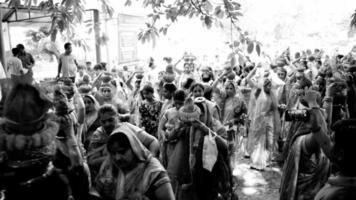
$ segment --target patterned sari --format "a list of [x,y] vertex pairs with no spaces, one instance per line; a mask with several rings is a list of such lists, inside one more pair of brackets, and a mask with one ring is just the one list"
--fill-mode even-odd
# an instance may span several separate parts
[[102,165],[96,180],[96,188],[100,194],[104,199],[123,200],[139,199],[141,200],[154,199],[152,188],[157,188],[164,184],[169,183],[169,179],[164,168],[163,167],[156,158],[154,158],[151,154],[143,145],[135,135],[135,134],[131,129],[124,127],[115,130],[109,138],[109,141],[114,134],[124,134],[129,140],[131,148],[139,162],[134,169],[124,173],[121,169],[115,166],[109,154]]
[[290,150],[288,156],[283,168],[283,174],[281,182],[280,191],[280,200],[306,200],[313,199],[317,193],[326,182],[328,177],[329,165],[329,161],[320,149],[314,153],[307,153],[305,146],[306,137],[311,134],[309,130],[302,126],[297,130],[296,134],[292,140],[289,148]]

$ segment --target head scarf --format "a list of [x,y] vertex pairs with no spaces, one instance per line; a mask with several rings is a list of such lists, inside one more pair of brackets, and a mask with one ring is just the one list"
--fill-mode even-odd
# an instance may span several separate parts
[[90,94],[86,94],[85,96],[84,94],[84,98],[89,98],[94,104],[95,110],[97,111],[98,110],[100,106],[98,102],[93,95]]
[[141,162],[145,162],[151,157],[151,153],[147,150],[136,136],[134,132],[130,127],[124,124],[119,127],[120,128],[115,129],[111,135],[109,136],[108,143],[112,139],[114,135],[119,134],[124,134],[128,139],[130,143],[131,148],[135,155]]
[[230,80],[226,80],[226,82],[224,84],[224,90],[228,85],[232,85],[234,87],[235,91],[235,96],[238,96],[243,97],[243,96],[238,86],[236,81]]
[[[160,172],[165,171],[163,167],[159,163],[159,162],[152,157],[151,153],[147,150],[136,136],[135,131],[129,124],[123,123],[119,128],[115,129],[109,137],[108,142],[111,141],[116,134],[124,134],[127,138],[130,144],[132,150],[139,162],[137,166],[129,171],[124,173],[121,169],[117,168],[113,163],[109,154],[106,159],[102,165],[99,173],[97,177],[96,185],[100,192],[101,190],[114,199],[130,199],[130,195],[133,194],[144,195],[148,191],[150,184],[157,176]],[[117,175],[113,172],[117,170],[118,171]]]

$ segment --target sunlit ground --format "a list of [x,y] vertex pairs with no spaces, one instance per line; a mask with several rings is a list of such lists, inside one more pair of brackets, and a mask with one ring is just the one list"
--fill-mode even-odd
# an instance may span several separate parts
[[277,166],[272,167],[268,168],[264,171],[259,171],[250,169],[249,159],[239,158],[234,170],[233,174],[236,179],[238,184],[237,188],[237,192],[240,200],[275,200],[279,199],[279,191],[278,193],[280,183],[281,175],[281,169]]

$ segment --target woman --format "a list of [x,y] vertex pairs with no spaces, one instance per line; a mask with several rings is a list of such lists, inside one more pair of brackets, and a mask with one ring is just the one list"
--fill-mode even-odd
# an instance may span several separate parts
[[170,200],[174,200],[174,196],[170,182],[166,171],[156,158],[154,158],[151,154],[142,144],[131,130],[127,128],[118,128],[110,136],[107,143],[107,149],[109,154],[104,162],[96,179],[96,188],[104,200],[144,199]]
[[329,161],[334,159],[332,153],[332,144],[328,132],[327,124],[323,112],[316,101],[319,95],[316,91],[308,90],[300,97],[303,101],[302,106],[308,110],[310,116],[308,120],[300,123],[293,134],[292,138],[289,143],[285,143],[288,145],[288,153],[284,164],[280,187],[280,200],[306,200],[313,199],[317,193],[326,182],[329,175],[330,168]]
[[[195,98],[204,98],[205,90],[205,88],[203,84],[199,83],[196,83],[191,86],[190,91],[194,99]],[[209,109],[209,112],[212,113],[213,117],[213,119],[218,120],[216,121],[221,121],[220,109],[218,105],[211,101],[207,100],[205,100],[206,103]]]
[[45,199],[67,200],[73,197],[72,194],[78,192],[72,190],[68,181],[68,177],[51,164],[55,155],[56,145],[56,136],[61,126],[49,119],[47,113],[51,105],[49,99],[36,88],[30,85],[24,85],[20,84],[13,87],[7,97],[5,103],[5,109],[0,124],[0,198],[8,200],[29,199],[47,200]]
[[238,92],[238,88],[237,83],[231,80],[227,80],[224,85],[224,90],[217,89],[217,83],[226,75],[224,74],[218,78],[220,80],[215,81],[213,85],[213,90],[216,95],[216,99],[219,106],[222,110],[221,115],[222,113],[222,124],[229,130],[228,133],[232,133],[227,135],[228,143],[229,141],[230,150],[229,155],[230,153],[232,163],[232,167],[234,166],[235,158],[236,158],[235,154],[237,150],[236,146],[239,142],[237,136],[238,134],[244,136],[246,132],[243,129],[245,122],[245,117],[247,113],[247,106],[242,98],[242,94]]
[[[175,147],[171,153],[167,165],[167,171],[171,179],[175,194],[177,200],[191,200],[202,199],[207,200],[222,199],[227,200],[234,199],[233,191],[232,172],[229,166],[226,141],[219,136],[217,136],[214,130],[214,122],[207,106],[203,101],[199,102],[194,103],[199,109],[200,116],[192,122],[190,120],[183,122],[179,116],[181,122],[175,130],[170,136],[172,143]],[[204,136],[208,134],[212,134],[216,136],[215,139],[218,153],[215,155],[217,159],[212,169],[208,170],[203,167]],[[180,110],[178,115],[192,116],[190,112],[186,113],[183,106]]]
[[160,157],[163,165],[166,167],[172,150],[175,147],[174,142],[170,137],[174,130],[176,124],[179,111],[179,109],[183,106],[185,99],[186,96],[184,91],[183,90],[179,90],[174,93],[173,98],[173,107],[167,110],[163,113],[159,123],[158,132],[158,138],[162,146],[161,156]]
[[[251,129],[250,127],[248,146],[251,159],[251,168],[259,170],[264,170],[270,163],[275,144],[275,135],[279,135],[280,123],[277,103],[277,99],[272,90],[271,91],[272,84],[270,80],[264,77],[263,87],[260,91],[256,96],[256,105],[253,111],[253,117],[251,123]],[[253,81],[249,80],[250,84],[254,87],[256,87],[256,85]]]
[[101,126],[100,121],[98,117],[99,104],[96,100],[94,96],[90,95],[85,95],[84,97],[84,101],[86,114],[83,126],[82,139],[84,146],[85,149],[88,150],[89,145],[91,138],[92,135],[97,128]]
[[158,138],[157,134],[159,119],[160,114],[162,107],[163,103],[154,99],[154,90],[152,86],[148,85],[146,85],[142,90],[142,95],[144,99],[142,103],[139,108],[140,118],[140,127],[141,127],[148,133],[157,138]]

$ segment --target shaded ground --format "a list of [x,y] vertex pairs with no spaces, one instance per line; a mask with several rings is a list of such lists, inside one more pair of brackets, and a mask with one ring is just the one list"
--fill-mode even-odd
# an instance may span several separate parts
[[249,159],[240,159],[237,164],[233,174],[237,180],[238,186],[237,191],[239,200],[279,200],[279,191],[278,193],[280,183],[281,175],[281,169],[278,167],[271,167],[263,171],[259,171],[250,169],[249,163]]
[[246,152],[245,147],[245,141],[240,139],[238,143],[239,147],[236,154],[237,159],[234,171],[233,172],[234,177],[237,184],[237,189],[236,189],[239,199],[240,200],[279,200],[279,189],[281,178],[282,172],[280,167],[276,164],[271,167],[266,168],[264,171],[261,171],[250,169],[249,161],[251,160],[243,158]]

